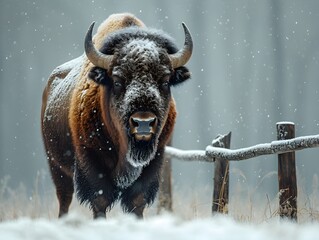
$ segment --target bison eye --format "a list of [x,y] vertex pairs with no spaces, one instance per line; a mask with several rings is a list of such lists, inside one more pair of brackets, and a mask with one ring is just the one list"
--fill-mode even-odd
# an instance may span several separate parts
[[169,82],[163,82],[160,86],[161,90],[166,93],[168,93],[170,91],[170,87]]
[[124,80],[121,78],[117,76],[113,76],[113,86],[115,94],[119,95],[124,89]]
[[160,86],[161,90],[165,92],[169,92],[170,88],[170,82],[169,84],[170,75],[165,76],[162,80],[162,82]]
[[123,84],[119,82],[115,82],[114,85],[114,87],[118,88],[122,88],[123,86]]
[[162,88],[168,88],[169,87],[169,83],[168,82],[164,82],[162,85]]

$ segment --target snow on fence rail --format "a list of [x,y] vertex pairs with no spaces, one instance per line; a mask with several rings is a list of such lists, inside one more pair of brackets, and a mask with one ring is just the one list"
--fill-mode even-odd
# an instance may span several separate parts
[[[295,152],[302,149],[319,147],[319,135],[304,136],[295,138],[295,132],[294,123],[290,122],[279,122],[276,124],[277,130],[277,140],[269,143],[258,144],[254,146],[233,150],[229,149],[230,145],[231,133],[217,136],[217,138],[213,140],[212,145],[206,147],[206,150],[182,150],[167,146],[165,150],[166,160],[164,165],[165,171],[171,171],[170,166],[170,158],[174,158],[187,161],[197,161],[212,162],[215,164],[214,180],[214,187],[212,207],[212,212],[228,213],[229,171],[229,161],[234,161],[245,160],[263,155],[278,154],[278,176],[280,197],[279,202],[279,213],[281,217],[286,217],[296,221],[297,219],[297,182],[295,170]],[[162,184],[167,186],[161,186],[160,191],[160,198],[159,209],[171,210],[171,206],[172,200],[170,175],[166,173],[164,177],[170,179],[163,179]],[[169,206],[165,205],[169,202]]]
[[[256,157],[264,155],[277,154],[281,154],[305,149],[306,148],[312,148],[319,147],[319,133],[318,135],[314,135],[299,137],[287,140],[278,140],[267,143],[259,144],[249,147],[238,149],[233,150],[219,147],[209,146],[206,147],[206,150],[181,150],[170,146],[166,146],[165,153],[167,157],[169,157],[187,161],[195,161],[214,162],[216,158],[224,160],[234,161],[245,160]],[[213,142],[221,140],[225,135],[219,135]]]

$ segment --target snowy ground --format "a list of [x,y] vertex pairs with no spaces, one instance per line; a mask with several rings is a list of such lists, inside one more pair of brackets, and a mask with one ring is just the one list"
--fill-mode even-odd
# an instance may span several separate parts
[[298,204],[298,224],[279,220],[278,211],[278,197],[262,197],[257,197],[256,188],[254,190],[244,188],[245,184],[233,188],[229,206],[229,216],[219,216],[211,217],[211,186],[194,190],[174,189],[174,211],[172,215],[157,215],[157,202],[145,210],[145,220],[138,220],[127,214],[123,214],[118,203],[108,215],[107,220],[92,220],[92,213],[87,207],[79,205],[76,199],[72,202],[69,216],[63,219],[57,219],[58,207],[54,189],[44,187],[40,184],[36,184],[34,192],[30,194],[23,185],[16,189],[11,189],[7,184],[8,179],[2,179],[0,183],[0,240],[39,239],[77,240],[86,239],[92,240],[99,239],[122,239],[137,240],[149,239],[153,240],[180,239],[243,239],[247,240],[252,239],[256,240],[271,239],[319,239],[319,189],[316,183],[312,194],[306,194],[301,191],[303,187],[299,187]]
[[8,240],[47,239],[67,240],[74,239],[80,240],[119,239],[141,240],[146,239],[159,240],[168,239],[181,239],[185,240],[192,239],[243,239],[247,240],[252,239],[256,240],[273,239],[318,239],[319,233],[319,223],[312,223],[300,224],[278,221],[274,221],[267,223],[258,224],[244,223],[238,223],[229,217],[219,216],[213,218],[209,218],[188,220],[182,220],[171,215],[165,215],[153,217],[143,220],[138,220],[131,216],[127,215],[123,215],[105,220],[92,220],[82,215],[74,213],[63,219],[59,220],[21,218],[0,223],[0,238]]

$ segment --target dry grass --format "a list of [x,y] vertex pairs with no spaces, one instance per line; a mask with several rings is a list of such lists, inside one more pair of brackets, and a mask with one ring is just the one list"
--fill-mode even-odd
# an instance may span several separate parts
[[[29,192],[22,183],[16,190],[9,187],[10,178],[6,177],[0,180],[0,222],[24,217],[35,218],[41,218],[56,219],[58,211],[58,206],[53,186],[43,192],[39,193],[39,186],[41,183],[41,173],[36,178],[33,190]],[[246,182],[239,182],[231,188],[229,194],[230,198],[228,207],[229,211],[229,215],[238,221],[254,223],[266,222],[270,220],[279,219],[278,214],[278,207],[279,195],[271,198],[267,193],[263,193],[259,186],[266,178],[277,177],[275,172],[271,172],[260,178],[260,179],[253,188],[248,188]],[[184,219],[202,218],[211,216],[211,211],[212,191],[211,186],[205,186],[200,189],[179,189],[174,185],[173,194],[173,206],[174,214]],[[298,222],[302,223],[304,222],[319,221],[319,186],[318,175],[313,176],[312,191],[309,195],[305,192],[303,181],[298,181]],[[87,207],[79,205],[78,201],[74,198],[70,211],[74,211],[79,212],[90,219],[92,214]],[[145,210],[145,216],[147,217],[156,215],[157,211],[157,203],[155,202],[153,206]],[[123,214],[120,208],[117,204],[108,215],[110,217]],[[240,171],[236,170],[230,173],[232,175],[241,175]],[[241,178],[246,179],[242,174]]]

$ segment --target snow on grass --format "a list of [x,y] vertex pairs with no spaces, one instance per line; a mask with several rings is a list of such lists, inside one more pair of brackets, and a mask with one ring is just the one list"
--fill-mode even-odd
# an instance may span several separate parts
[[0,181],[0,240],[39,239],[78,239],[76,240],[87,239],[93,240],[98,239],[150,239],[154,240],[161,239],[262,239],[318,239],[319,233],[319,210],[318,177],[314,176],[313,191],[310,195],[303,191],[303,186],[298,187],[299,192],[298,199],[298,224],[279,220],[278,212],[278,196],[273,198],[260,196],[261,189],[257,187],[252,190],[246,183],[239,182],[233,187],[229,205],[229,216],[211,216],[211,186],[203,187],[196,189],[185,189],[175,186],[174,191],[173,207],[174,211],[171,215],[167,214],[157,216],[157,202],[145,210],[145,220],[138,220],[129,214],[123,214],[118,203],[107,215],[107,220],[92,220],[92,213],[87,207],[79,205],[75,197],[71,206],[70,215],[62,219],[57,219],[58,211],[56,198],[54,189],[46,186],[43,190],[37,179],[34,192],[30,194],[23,186],[12,190],[7,183],[10,179],[6,178]]
[[75,239],[79,240],[84,239],[96,240],[103,239],[128,239],[132,240],[136,239],[140,240],[147,239],[157,240],[170,239],[181,239],[185,240],[204,239],[259,239],[257,240],[270,239],[317,239],[319,235],[319,223],[298,224],[284,221],[273,221],[269,223],[256,224],[246,223],[239,223],[229,217],[221,216],[216,216],[212,218],[208,218],[188,220],[183,220],[172,215],[163,215],[151,217],[144,220],[138,220],[130,215],[123,215],[108,219],[92,220],[82,215],[72,213],[65,218],[59,220],[21,218],[0,223],[0,233],[1,239],[11,240],[46,239],[51,239],[64,240]]

